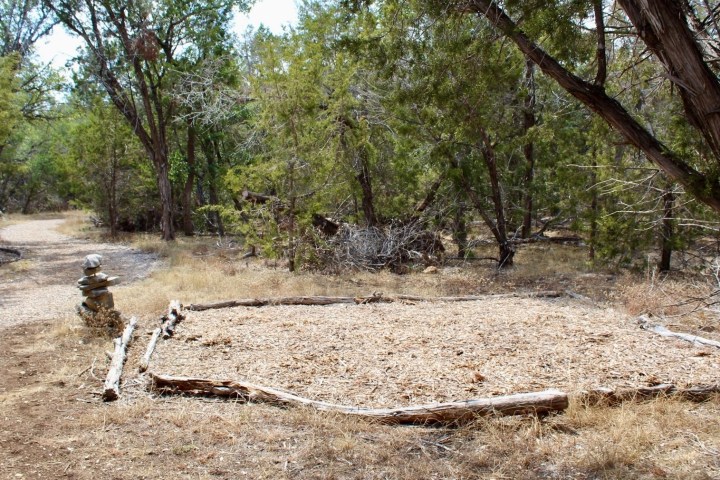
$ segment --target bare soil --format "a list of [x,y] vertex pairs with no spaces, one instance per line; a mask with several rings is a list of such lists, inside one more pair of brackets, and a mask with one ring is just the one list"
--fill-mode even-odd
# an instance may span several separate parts
[[[140,324],[123,377],[121,400],[105,405],[99,398],[111,343],[85,327],[73,311],[81,296],[74,286],[84,254],[104,254],[107,272],[124,278],[124,286],[112,289],[121,304],[132,305],[125,297],[152,286],[152,270],[161,266],[156,257],[122,245],[90,243],[55,233],[60,220],[34,220],[0,229],[1,242],[23,250],[25,260],[0,266],[0,478],[152,479],[175,478],[359,479],[542,478],[671,478],[720,479],[720,403],[717,399],[702,404],[665,400],[613,408],[590,408],[573,402],[567,414],[548,418],[479,419],[477,423],[460,429],[386,427],[303,410],[189,398],[152,396],[146,392],[146,378],[136,373],[138,361],[157,322],[157,312],[140,311]],[[428,303],[356,306],[243,308],[190,314],[174,339],[161,343],[150,367],[154,372],[236,378],[288,389],[306,396],[348,404],[390,406],[559,387],[572,391],[591,386],[628,386],[670,381],[680,385],[718,383],[718,352],[659,337],[637,328],[634,315],[586,300],[499,299],[465,304]],[[584,292],[596,277],[563,275],[552,281]],[[284,295],[282,282],[267,286],[265,296]],[[603,282],[595,300],[612,296],[612,288]],[[509,288],[507,276],[482,289]],[[465,278],[455,281],[458,289],[474,288]],[[702,324],[718,326],[714,316]],[[689,332],[696,327],[682,323]]]

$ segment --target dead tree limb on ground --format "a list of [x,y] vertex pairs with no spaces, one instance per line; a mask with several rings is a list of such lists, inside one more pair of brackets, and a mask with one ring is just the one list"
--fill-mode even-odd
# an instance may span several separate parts
[[155,348],[158,341],[163,331],[162,327],[157,327],[154,331],[152,336],[148,344],[145,354],[141,360],[139,368],[139,372],[141,373],[145,372],[148,368],[150,360]]
[[436,297],[429,297],[410,295],[401,295],[385,296],[381,294],[373,294],[365,297],[323,296],[309,296],[244,299],[224,301],[206,304],[191,304],[185,308],[190,311],[201,311],[215,309],[229,308],[242,306],[249,307],[260,307],[278,305],[316,305],[349,304],[388,303],[406,301],[429,302],[455,302],[478,301],[501,298],[558,298],[567,294],[557,291],[539,291],[536,292],[486,295],[480,296]]
[[387,424],[411,424],[420,425],[437,424],[454,425],[469,422],[480,416],[538,414],[565,410],[568,406],[568,398],[565,393],[555,390],[453,402],[395,408],[379,409],[350,407],[312,400],[272,388],[251,384],[247,382],[158,375],[151,374],[152,380],[150,386],[151,390],[166,394],[181,394],[224,397],[243,402],[267,403],[285,406],[304,406],[327,412],[335,412]]
[[125,328],[122,335],[114,340],[115,348],[110,368],[105,381],[102,397],[104,401],[111,401],[119,398],[119,384],[122,372],[123,366],[125,362],[127,349],[137,322],[136,318],[132,317],[129,323]]
[[720,385],[700,386],[682,389],[672,384],[661,384],[655,386],[632,388],[615,389],[607,388],[598,388],[582,392],[579,396],[580,401],[589,405],[600,405],[605,404],[614,405],[630,401],[637,401],[648,400],[660,397],[671,397],[694,401],[704,401],[716,395],[720,394]]
[[654,324],[650,323],[649,318],[643,314],[638,320],[640,328],[651,331],[665,337],[677,338],[691,343],[716,347],[716,348],[720,348],[720,342],[713,340],[700,337],[690,334],[674,332],[661,325]]
[[177,323],[181,322],[185,317],[180,313],[182,309],[182,306],[178,300],[172,300],[168,307],[168,312],[163,318],[164,322],[162,327],[163,331],[163,338],[166,339],[173,335]]
[[165,340],[173,335],[177,323],[183,320],[184,316],[181,314],[182,306],[178,300],[172,300],[169,304],[168,309],[168,313],[161,318],[162,325],[154,331],[152,336],[148,344],[145,354],[141,360],[139,367],[139,372],[142,373],[146,371],[157,343],[161,335]]

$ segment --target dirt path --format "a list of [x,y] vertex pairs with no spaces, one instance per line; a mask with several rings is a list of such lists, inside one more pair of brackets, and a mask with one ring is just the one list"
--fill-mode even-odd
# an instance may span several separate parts
[[0,265],[0,330],[12,326],[40,320],[51,320],[59,315],[72,311],[81,298],[74,284],[82,274],[81,263],[83,258],[92,252],[103,255],[106,272],[120,276],[123,283],[128,283],[146,276],[160,264],[156,256],[119,244],[94,243],[66,236],[55,230],[66,220],[62,219],[46,220],[34,220],[13,225],[0,229],[0,245],[20,250],[23,254],[23,261],[12,264]]

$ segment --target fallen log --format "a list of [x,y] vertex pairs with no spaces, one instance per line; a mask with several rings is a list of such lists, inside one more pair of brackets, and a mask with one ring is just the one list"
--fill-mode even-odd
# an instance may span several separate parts
[[103,401],[111,401],[119,398],[119,384],[123,368],[126,358],[126,352],[137,322],[136,318],[132,317],[123,332],[122,336],[114,339],[115,348],[109,371],[106,378],[102,395]]
[[551,237],[541,236],[533,236],[525,239],[520,238],[511,240],[511,243],[516,245],[538,243],[549,243],[570,244],[581,245],[584,241],[582,238],[574,236]]
[[140,374],[147,371],[151,357],[153,353],[157,343],[163,331],[162,327],[157,327],[154,331],[152,336],[149,342],[145,353],[143,357],[140,362],[139,369]]
[[314,305],[318,306],[336,304],[390,303],[400,301],[435,302],[455,302],[478,301],[501,298],[557,298],[566,295],[563,291],[539,291],[536,292],[486,295],[478,296],[434,297],[429,297],[410,295],[403,295],[385,296],[380,293],[362,297],[330,296],[311,296],[241,299],[204,304],[190,304],[185,310],[196,311],[237,307],[241,306],[250,307],[260,307],[278,305]]
[[384,408],[380,409],[351,407],[312,400],[272,388],[239,381],[219,380],[151,374],[150,390],[164,394],[183,394],[197,396],[211,396],[229,398],[242,402],[260,402],[283,406],[299,406],[310,407],[325,412],[333,412],[388,424],[403,424],[426,425],[435,424],[454,425],[468,422],[480,416],[538,414],[565,410],[568,406],[568,397],[565,393],[555,390],[453,402],[394,408]]
[[672,384],[662,384],[654,386],[633,388],[612,389],[608,388],[598,388],[581,392],[578,397],[580,401],[589,405],[614,405],[630,401],[639,401],[648,400],[660,397],[669,397],[701,402],[720,394],[720,385],[700,386],[685,388],[679,388]]
[[640,328],[651,331],[665,337],[677,338],[691,343],[710,346],[720,348],[720,342],[714,340],[708,339],[690,334],[674,332],[661,325],[650,323],[649,318],[643,314],[638,320]]
[[168,307],[168,313],[163,317],[164,321],[162,328],[162,335],[164,339],[170,338],[174,333],[177,323],[181,322],[185,317],[181,314],[182,306],[178,300],[172,300]]

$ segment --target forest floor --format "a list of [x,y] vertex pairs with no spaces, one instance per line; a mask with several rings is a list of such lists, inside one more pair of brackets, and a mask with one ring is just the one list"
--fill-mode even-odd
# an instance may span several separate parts
[[[556,388],[572,393],[586,388],[646,386],[668,381],[679,386],[719,384],[720,350],[656,336],[637,327],[637,315],[649,314],[672,329],[720,340],[719,313],[701,302],[714,288],[701,277],[677,273],[661,280],[654,275],[592,271],[584,262],[584,248],[554,245],[525,247],[516,257],[517,266],[499,274],[489,264],[442,266],[437,274],[349,274],[337,276],[284,272],[258,259],[240,260],[241,250],[212,238],[182,239],[168,246],[149,238],[135,238],[133,246],[104,242],[75,215],[52,218],[18,218],[0,223],[0,245],[23,251],[23,260],[0,266],[0,478],[140,479],[145,478],[336,478],[448,479],[455,478],[659,478],[720,479],[720,398],[698,403],[669,399],[590,407],[574,399],[564,415],[485,418],[458,428],[390,427],[307,410],[181,397],[158,397],[147,392],[147,378],[137,373],[138,361],[170,298],[187,304],[241,298],[310,295],[412,294],[425,296],[486,294],[556,290],[573,294],[559,298],[489,297],[481,301],[457,303],[413,302],[361,305],[247,307],[189,313],[173,339],[159,343],[150,372],[243,380],[286,389],[308,397],[351,405],[396,406]],[[81,260],[88,253],[102,253],[105,273],[122,276],[123,284],[112,288],[118,310],[140,320],[123,377],[121,400],[104,404],[100,398],[111,340],[86,327],[73,311],[81,296],[73,284],[81,275]]]

